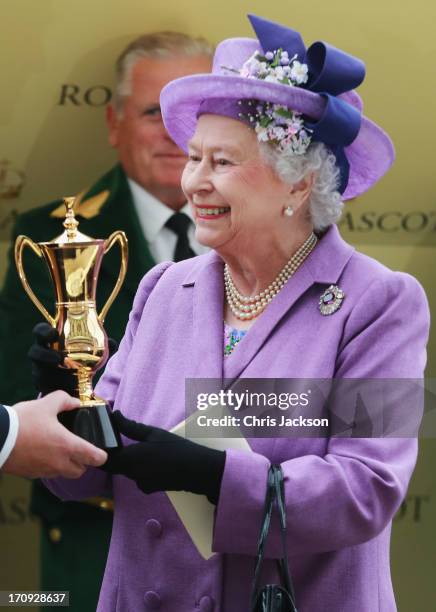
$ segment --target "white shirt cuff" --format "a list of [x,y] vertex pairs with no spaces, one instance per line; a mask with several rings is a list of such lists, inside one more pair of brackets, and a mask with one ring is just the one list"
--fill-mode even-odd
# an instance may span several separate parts
[[9,431],[6,439],[0,451],[0,470],[8,458],[13,449],[15,445],[18,433],[19,425],[19,421],[18,416],[14,408],[2,405],[7,411],[9,415]]

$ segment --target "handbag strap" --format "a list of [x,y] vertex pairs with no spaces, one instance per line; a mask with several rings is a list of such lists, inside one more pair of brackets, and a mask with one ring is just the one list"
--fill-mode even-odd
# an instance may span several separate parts
[[271,520],[274,501],[276,493],[275,484],[275,474],[272,466],[271,466],[268,473],[267,486],[263,518],[259,536],[257,554],[255,565],[253,590],[254,594],[257,593],[260,576],[264,555],[264,551]]
[[295,608],[295,595],[294,588],[290,572],[287,552],[286,539],[286,508],[285,503],[284,480],[283,473],[280,465],[274,466],[275,476],[276,501],[279,514],[283,556],[278,562],[281,570],[282,580],[285,587],[292,599]]
[[286,511],[284,489],[284,480],[281,466],[272,464],[269,469],[263,519],[259,535],[257,555],[255,563],[254,577],[252,593],[252,603],[254,603],[258,593],[266,542],[270,526],[274,504],[276,502],[279,514],[281,538],[282,542],[282,558],[277,560],[280,576],[283,584],[290,596],[295,609],[295,594],[289,568],[286,545]]

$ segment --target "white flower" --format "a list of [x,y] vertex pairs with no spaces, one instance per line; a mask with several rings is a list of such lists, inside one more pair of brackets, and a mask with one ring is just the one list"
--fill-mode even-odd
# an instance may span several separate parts
[[307,82],[308,78],[308,66],[297,61],[294,61],[291,70],[290,75],[292,80],[299,85]]
[[260,71],[264,69],[263,67],[267,65],[263,62],[262,64],[257,58],[259,52],[254,52],[251,57],[246,60],[239,71],[240,75],[246,78],[257,78]]
[[286,135],[286,133],[283,127],[279,126],[274,126],[276,127],[271,128],[271,132],[275,140],[280,141],[284,139]]
[[283,66],[277,66],[274,72],[278,79],[283,79],[285,75]]
[[268,74],[265,78],[264,80],[267,82],[278,83],[279,81],[277,77],[273,74]]
[[269,67],[267,63],[265,62],[257,62],[257,70],[260,76],[262,76],[267,73],[269,72]]
[[270,140],[267,129],[258,125],[255,128],[259,142],[267,142]]

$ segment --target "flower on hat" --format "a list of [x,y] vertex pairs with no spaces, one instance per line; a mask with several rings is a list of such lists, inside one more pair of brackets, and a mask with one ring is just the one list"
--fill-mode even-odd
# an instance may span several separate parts
[[[281,151],[293,153],[295,155],[304,155],[311,141],[311,131],[304,124],[302,114],[291,110],[287,107],[258,100],[248,101],[249,111],[239,113],[239,117],[247,119],[254,129],[260,142],[268,142],[277,146]],[[307,65],[299,62],[296,55],[290,58],[287,51],[277,49],[273,51],[267,51],[263,56],[259,51],[255,51],[244,63],[239,70],[223,66],[227,71],[236,72],[239,76],[249,79],[260,79],[270,83],[277,83],[291,87],[297,87],[305,84],[309,78]],[[241,99],[239,103],[242,107],[244,103]],[[251,112],[253,105],[257,111]]]
[[305,153],[311,141],[311,135],[309,130],[305,126],[301,114],[293,111],[281,105],[264,102],[257,102],[255,114],[246,113],[250,122],[253,126],[257,135],[259,142],[269,142],[277,146],[281,151],[301,155]]
[[255,78],[264,80],[268,82],[275,82],[291,86],[298,86],[307,82],[308,78],[308,65],[297,61],[297,54],[290,58],[287,52],[280,48],[277,50],[269,51],[262,55],[259,51],[255,51],[244,63],[239,70],[223,66],[221,67],[235,73],[245,78]]
[[[311,141],[311,131],[305,125],[301,113],[296,112],[284,106],[263,101],[256,100],[247,102],[250,110],[246,112],[240,112],[239,116],[246,119],[254,129],[260,142],[268,142],[277,146],[281,151],[301,155],[305,153]],[[267,51],[263,56],[259,51],[255,51],[242,66],[239,70],[222,66],[228,71],[235,72],[242,77],[252,79],[260,79],[268,82],[295,87],[305,84],[308,80],[308,65],[297,61],[297,53],[290,59],[287,51],[280,49],[272,51]],[[244,101],[240,100],[238,104],[243,105]],[[254,105],[255,113],[250,111]]]
[[308,68],[307,64],[303,64],[295,60],[293,63],[290,74],[292,81],[299,85],[306,83],[308,79]]

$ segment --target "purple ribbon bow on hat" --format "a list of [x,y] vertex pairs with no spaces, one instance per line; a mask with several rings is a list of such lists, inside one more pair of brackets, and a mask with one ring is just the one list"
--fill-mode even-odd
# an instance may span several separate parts
[[349,171],[349,164],[344,148],[352,143],[359,133],[361,122],[361,111],[337,96],[350,91],[357,87],[363,82],[365,75],[365,66],[362,61],[326,43],[320,41],[313,43],[307,50],[300,34],[294,30],[254,15],[248,15],[253,28],[264,52],[273,51],[280,48],[288,53],[289,57],[298,56],[298,61],[308,65],[308,81],[300,87],[317,93],[326,99],[326,106],[322,117],[313,124],[305,118],[305,124],[312,132],[312,141],[321,141],[335,154],[341,177],[339,191],[343,193],[348,183]]

